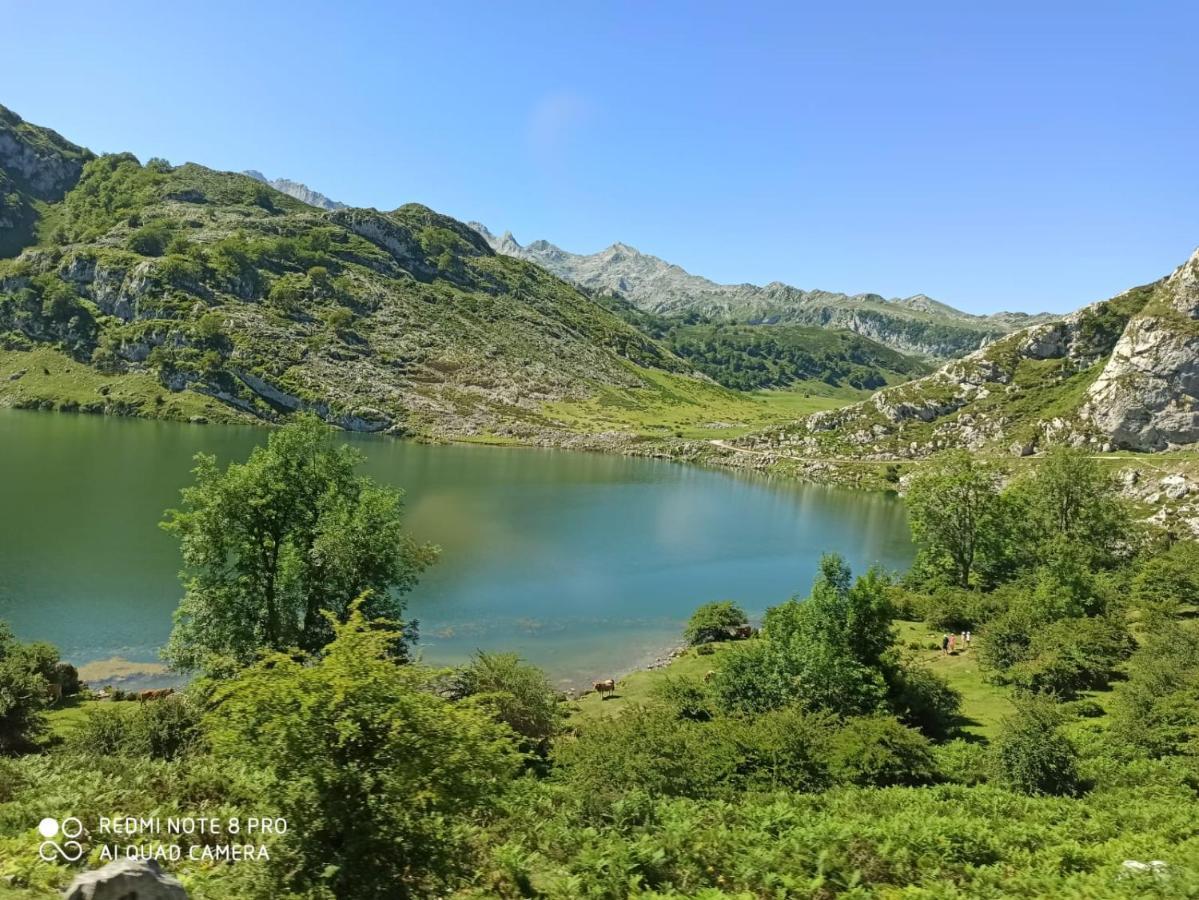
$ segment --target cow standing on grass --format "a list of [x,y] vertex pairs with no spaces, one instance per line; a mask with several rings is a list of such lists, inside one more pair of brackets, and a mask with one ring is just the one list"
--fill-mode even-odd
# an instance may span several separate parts
[[593,688],[600,696],[601,702],[606,699],[606,695],[614,693],[615,689],[615,682],[612,678],[601,681],[593,682]]
[[137,695],[138,701],[152,701],[164,699],[174,693],[174,688],[166,688],[164,689],[153,689],[140,691]]

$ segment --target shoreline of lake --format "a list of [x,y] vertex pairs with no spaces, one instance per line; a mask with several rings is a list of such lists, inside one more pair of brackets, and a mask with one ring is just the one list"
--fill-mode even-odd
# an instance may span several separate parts
[[[433,665],[461,665],[477,650],[515,652],[546,671],[555,683],[570,689],[660,662],[679,642],[687,617],[701,603],[732,598],[752,616],[808,587],[822,551],[841,552],[859,570],[875,563],[903,569],[913,555],[903,504],[882,494],[832,488],[644,456],[525,447],[487,447],[424,443],[343,432],[337,436],[366,455],[361,471],[379,483],[406,489],[406,528],[416,539],[442,545],[443,555],[405,598],[407,618],[419,620],[424,657]],[[13,477],[0,480],[0,506],[20,512],[0,523],[0,613],[23,640],[47,640],[72,662],[156,661],[180,598],[178,544],[157,526],[165,510],[178,505],[180,488],[191,482],[196,452],[214,454],[222,465],[244,458],[272,432],[260,428],[213,426],[198,429],[163,421],[99,416],[58,416],[0,409],[0,450]]]

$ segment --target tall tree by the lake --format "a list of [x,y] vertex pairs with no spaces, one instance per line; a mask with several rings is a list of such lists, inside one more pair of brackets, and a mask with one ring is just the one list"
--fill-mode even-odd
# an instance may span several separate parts
[[219,674],[249,663],[260,651],[318,650],[332,638],[331,621],[345,621],[352,600],[365,595],[362,610],[369,618],[399,619],[404,608],[398,596],[414,588],[420,573],[436,558],[438,548],[418,544],[405,533],[402,523],[402,492],[377,485],[353,471],[362,458],[356,451],[331,439],[331,431],[315,417],[303,416],[271,435],[266,446],[256,448],[245,463],[233,463],[221,471],[214,456],[197,455],[196,482],[182,491],[183,508],[167,512],[163,527],[180,538],[185,592],[165,654],[174,669]]

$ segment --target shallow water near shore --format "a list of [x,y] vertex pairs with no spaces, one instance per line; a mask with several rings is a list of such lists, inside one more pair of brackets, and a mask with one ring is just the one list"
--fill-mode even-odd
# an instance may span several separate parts
[[[875,562],[895,569],[908,565],[913,554],[902,504],[895,497],[703,469],[657,460],[537,449],[423,445],[376,436],[344,435],[367,456],[362,471],[376,480],[407,490],[407,526],[416,538],[440,544],[443,555],[408,598],[408,615],[420,620],[420,651],[430,664],[460,663],[475,650],[513,650],[547,670],[565,688],[646,665],[679,642],[685,619],[697,605],[713,599],[735,599],[754,615],[795,593],[806,594],[822,551],[840,551],[858,571]],[[156,525],[189,481],[195,452],[214,453],[222,463],[242,459],[270,433],[261,428],[187,425],[75,415],[0,410],[0,614],[23,639],[50,640],[75,664],[117,660],[153,663],[171,628],[171,616],[180,595],[178,544]],[[147,670],[137,683],[163,683],[164,677]]]

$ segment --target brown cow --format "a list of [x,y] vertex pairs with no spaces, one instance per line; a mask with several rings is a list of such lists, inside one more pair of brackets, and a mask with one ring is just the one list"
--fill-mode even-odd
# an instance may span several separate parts
[[174,693],[174,688],[166,688],[162,689],[152,689],[140,691],[137,696],[138,701],[153,701],[162,699],[171,695]]
[[593,688],[600,696],[601,702],[607,697],[604,695],[614,693],[616,685],[614,679],[609,678],[605,680],[599,681],[593,683]]

